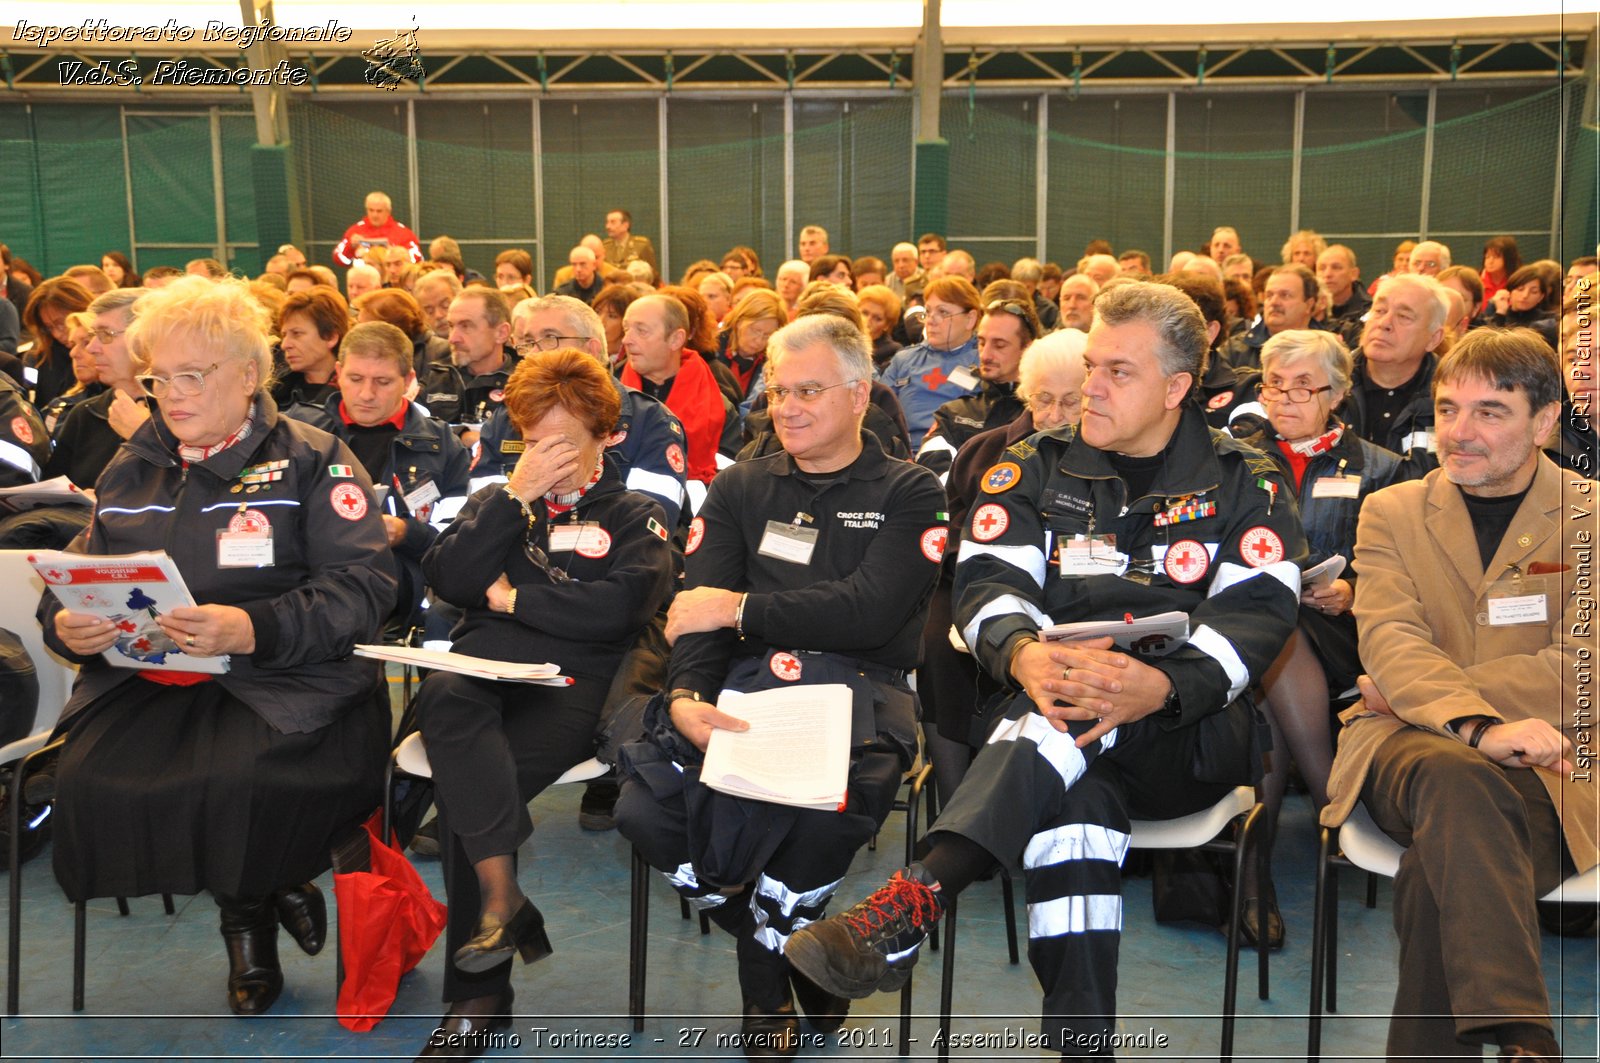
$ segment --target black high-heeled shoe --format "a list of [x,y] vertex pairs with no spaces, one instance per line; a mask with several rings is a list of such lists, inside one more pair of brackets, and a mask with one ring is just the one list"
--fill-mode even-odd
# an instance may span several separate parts
[[514,994],[508,986],[502,994],[454,1002],[416,1058],[417,1061],[435,1058],[474,1059],[482,1055],[488,1048],[496,1046],[494,1034],[510,1027]]
[[484,972],[508,960],[515,950],[527,965],[552,954],[553,950],[545,930],[542,915],[536,906],[526,900],[504,924],[495,915],[487,914],[480,918],[477,934],[454,953],[453,961],[457,970],[466,973]]
[[235,1014],[245,1016],[261,1014],[269,1010],[281,993],[283,980],[276,947],[278,925],[270,897],[252,899],[217,897],[221,914],[221,930],[229,960],[227,990],[229,1007]]

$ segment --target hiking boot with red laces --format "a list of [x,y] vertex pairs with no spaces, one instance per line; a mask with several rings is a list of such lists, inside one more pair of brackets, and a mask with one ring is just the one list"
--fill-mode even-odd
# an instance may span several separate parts
[[790,936],[783,954],[800,973],[828,992],[848,998],[863,998],[880,991],[894,991],[905,984],[918,957],[918,951],[929,930],[943,913],[937,881],[917,862],[892,876],[888,884],[845,912],[801,928]]

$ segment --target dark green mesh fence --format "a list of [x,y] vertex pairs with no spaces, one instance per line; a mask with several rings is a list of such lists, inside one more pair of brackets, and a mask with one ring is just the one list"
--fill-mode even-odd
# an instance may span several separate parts
[[[1582,86],[1510,89],[1440,86],[1430,147],[1427,90],[1306,92],[1297,167],[1293,92],[1176,94],[1172,188],[1168,188],[1167,94],[1087,95],[1037,95],[946,97],[940,122],[949,160],[947,232],[981,263],[1040,253],[1070,266],[1096,236],[1162,256],[1170,213],[1172,250],[1199,247],[1217,224],[1232,224],[1256,257],[1272,261],[1290,230],[1297,168],[1300,224],[1353,246],[1368,277],[1385,271],[1395,243],[1424,229],[1472,264],[1489,234],[1514,233],[1530,258],[1549,254],[1555,231],[1563,259],[1592,251],[1597,235],[1597,136],[1581,116]],[[837,251],[886,257],[894,242],[913,237],[913,102],[902,96],[794,100],[792,137],[785,138],[785,100],[672,98],[663,113],[659,99],[424,99],[347,102],[292,100],[289,174],[261,187],[261,203],[276,202],[285,181],[297,191],[297,227],[314,261],[324,261],[373,188],[389,192],[397,216],[427,238],[447,232],[462,243],[469,265],[489,274],[497,250],[521,246],[537,256],[547,281],[582,234],[601,231],[607,209],[629,208],[636,232],[655,239],[669,277],[740,242],[754,245],[771,276],[801,224],[822,224]],[[219,203],[230,266],[259,271],[257,189],[252,169],[253,120],[244,100],[225,107],[0,104],[0,237],[47,274],[130,247],[140,268],[216,253]],[[1565,167],[1555,164],[1565,125]]]

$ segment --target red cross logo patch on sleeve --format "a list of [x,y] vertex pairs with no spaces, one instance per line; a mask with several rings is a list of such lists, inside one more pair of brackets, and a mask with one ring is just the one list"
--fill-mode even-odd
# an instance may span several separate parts
[[669,464],[674,471],[681,474],[685,471],[686,465],[684,454],[682,448],[674,442],[666,448],[665,455]]
[[948,543],[949,529],[945,526],[938,526],[927,529],[922,535],[920,542],[922,553],[928,560],[936,564],[941,563]]
[[1211,398],[1207,404],[1207,411],[1215,411],[1221,409],[1226,406],[1231,402],[1234,396],[1234,390],[1228,390],[1218,394]]
[[352,521],[358,521],[366,515],[368,503],[364,491],[355,483],[340,483],[331,488],[330,499],[334,510],[340,517]]
[[24,416],[14,416],[10,423],[12,433],[19,442],[26,446],[32,445],[34,441],[32,427]]
[[1255,526],[1244,532],[1240,539],[1240,552],[1245,562],[1252,567],[1260,568],[1283,560],[1285,555],[1282,541],[1276,532],[1264,526]]
[[979,542],[990,542],[1000,537],[1008,527],[1009,518],[1004,508],[996,503],[989,503],[978,507],[974,512],[972,522],[973,537]]
[[770,659],[769,668],[778,679],[790,682],[798,681],[801,677],[802,667],[801,662],[791,654],[784,652],[776,652]]
[[1166,552],[1163,563],[1167,576],[1175,582],[1182,584],[1192,584],[1204,576],[1209,566],[1209,555],[1204,545],[1195,540],[1186,539],[1173,544]]
[[702,541],[705,529],[705,524],[703,518],[697,516],[692,521],[687,533],[685,547],[685,554],[690,555],[696,552]]

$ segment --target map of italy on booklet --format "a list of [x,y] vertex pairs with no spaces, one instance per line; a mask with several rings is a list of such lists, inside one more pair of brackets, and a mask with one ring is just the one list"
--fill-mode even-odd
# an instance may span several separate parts
[[93,614],[110,621],[120,630],[115,644],[102,655],[116,667],[222,674],[229,670],[228,656],[201,657],[189,655],[162,630],[155,618],[172,609],[196,604],[172,558],[162,551],[117,555],[88,555],[56,551],[32,551],[27,559],[67,611]]

